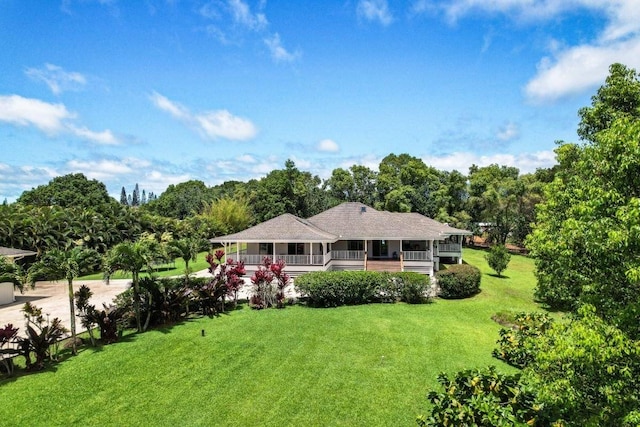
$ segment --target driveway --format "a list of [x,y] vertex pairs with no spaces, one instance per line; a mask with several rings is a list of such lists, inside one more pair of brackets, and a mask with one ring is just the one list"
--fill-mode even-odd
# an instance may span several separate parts
[[[0,328],[10,323],[19,328],[19,335],[24,336],[25,322],[24,314],[20,311],[26,301],[30,302],[43,310],[43,314],[51,319],[58,317],[66,328],[70,329],[69,312],[69,302],[66,281],[62,280],[55,282],[38,282],[35,288],[27,290],[22,294],[16,292],[16,299],[14,303],[0,306]],[[119,280],[111,280],[108,285],[103,280],[79,280],[74,282],[74,292],[83,285],[87,285],[93,293],[90,303],[100,309],[103,303],[111,304],[115,296],[129,288],[131,282],[129,278]],[[244,277],[245,284],[238,293],[238,299],[249,299],[252,289],[251,283],[248,277]],[[293,280],[285,289],[286,298],[295,298],[299,296],[295,290]],[[197,277],[210,277],[208,270],[202,270],[193,275]],[[78,318],[76,324],[77,331],[82,331]]]
[[[30,302],[43,310],[43,314],[51,319],[56,317],[60,318],[65,327],[70,328],[69,303],[66,281],[62,280],[55,282],[37,282],[35,289],[27,289],[22,295],[17,291],[15,296],[16,302],[0,306],[0,328],[10,323],[19,328],[19,334],[23,335],[25,327],[25,318],[21,310],[25,302]],[[131,280],[123,279],[121,280],[111,280],[108,286],[103,280],[91,280],[74,282],[74,292],[83,285],[87,285],[93,293],[90,303],[101,308],[103,303],[111,304],[115,296],[128,288]],[[77,320],[76,324],[78,332],[82,329]]]

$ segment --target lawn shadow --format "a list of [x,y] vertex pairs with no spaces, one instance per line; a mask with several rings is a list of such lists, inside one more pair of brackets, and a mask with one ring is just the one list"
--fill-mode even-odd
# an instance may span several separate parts
[[484,273],[492,277],[500,279],[509,279],[510,277],[511,276],[503,275],[499,275],[495,273]]
[[28,302],[38,301],[39,300],[49,298],[49,296],[35,296],[37,295],[32,296],[16,295],[15,297],[15,301],[11,303],[2,305],[1,308],[6,308],[15,306],[19,305],[23,305]]

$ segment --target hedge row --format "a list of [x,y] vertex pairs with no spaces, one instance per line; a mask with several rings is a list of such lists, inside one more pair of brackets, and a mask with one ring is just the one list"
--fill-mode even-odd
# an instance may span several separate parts
[[450,266],[445,270],[437,271],[436,276],[437,282],[440,288],[439,296],[448,299],[458,299],[470,297],[480,292],[481,273],[478,268],[467,264],[459,264]]
[[300,293],[307,297],[308,305],[320,307],[332,307],[346,305],[365,304],[375,302],[389,302],[404,301],[410,303],[419,303],[427,301],[427,292],[430,286],[430,278],[425,275],[413,272],[387,273],[367,271],[329,271],[327,272],[313,272],[302,275],[295,280],[295,284]]

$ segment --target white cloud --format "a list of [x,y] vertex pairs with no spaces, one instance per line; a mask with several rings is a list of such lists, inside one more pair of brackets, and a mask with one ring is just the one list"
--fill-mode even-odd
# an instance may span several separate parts
[[155,106],[198,131],[201,135],[207,139],[215,140],[221,138],[229,140],[236,140],[240,141],[252,139],[257,135],[257,128],[250,120],[241,117],[235,116],[226,110],[207,111],[195,114],[191,113],[189,109],[170,100],[157,92],[153,92],[150,99]]
[[452,0],[438,4],[424,0],[416,0],[413,4],[413,10],[417,13],[438,10],[442,11],[450,22],[455,22],[464,16],[476,12],[495,14],[502,14],[524,23],[534,24],[542,21],[560,18],[577,10],[585,10],[601,14],[605,19],[604,28],[592,39],[577,45],[553,48],[550,56],[544,58],[539,62],[536,74],[525,87],[525,94],[532,102],[544,102],[551,101],[590,90],[603,82],[608,73],[608,66],[615,62],[619,62],[634,68],[640,68],[640,8],[637,0],[613,0],[609,1],[595,0]]
[[253,164],[257,162],[255,158],[251,155],[249,154],[245,154],[240,156],[236,159],[240,162]]
[[318,151],[329,152],[338,152],[340,149],[339,145],[334,141],[330,139],[324,139],[319,142],[317,146]]
[[568,48],[561,52],[554,58],[545,58],[540,61],[536,76],[527,83],[525,90],[527,97],[534,102],[541,102],[552,101],[570,95],[578,94],[597,86],[603,83],[608,73],[609,66],[616,61],[636,69],[640,68],[640,36],[626,40],[602,45],[584,45]]
[[389,10],[387,0],[359,0],[357,7],[357,13],[360,18],[370,21],[378,21],[381,25],[386,26],[392,23],[393,17]]
[[247,119],[233,115],[226,110],[220,110],[202,113],[194,117],[203,134],[210,139],[214,140],[220,138],[231,140],[248,140],[253,138],[257,135],[257,130],[253,123]]
[[228,0],[227,4],[235,23],[240,24],[252,30],[257,31],[264,29],[268,24],[266,17],[263,13],[259,12],[253,13],[250,8],[249,5],[241,0]]
[[153,192],[158,195],[166,190],[169,185],[176,185],[188,181],[193,178],[188,174],[184,174],[178,175],[164,172],[154,169],[144,175],[139,182],[139,187],[147,190],[147,192]]
[[516,155],[508,154],[478,155],[480,154],[469,152],[456,152],[440,156],[426,156],[422,158],[425,163],[441,170],[457,170],[464,174],[468,173],[468,168],[473,164],[477,165],[481,167],[495,164],[518,167],[521,174],[534,172],[538,168],[549,168],[556,164],[554,151],[540,151],[531,153],[521,153]]
[[75,115],[67,110],[63,104],[51,104],[37,99],[27,98],[17,95],[9,95],[7,96],[0,96],[0,120],[14,125],[23,126],[34,126],[49,135],[53,135],[62,132],[65,127],[64,121],[75,118]]
[[69,173],[82,173],[90,179],[94,179],[102,181],[112,179],[118,176],[129,174],[134,172],[134,170],[126,161],[118,160],[119,161],[102,159],[100,160],[71,160],[67,162],[65,166]]
[[29,77],[35,80],[44,82],[56,96],[64,91],[81,89],[87,82],[86,77],[82,74],[78,72],[71,72],[65,71],[62,67],[52,64],[47,63],[41,68],[27,68],[24,73]]
[[154,91],[150,97],[153,104],[158,108],[170,114],[175,118],[183,120],[191,118],[188,109],[176,103],[171,101],[167,98],[160,94]]
[[290,62],[295,60],[299,55],[299,53],[291,53],[284,48],[281,41],[279,34],[275,33],[272,37],[264,39],[264,42],[269,49],[272,59],[277,62]]
[[23,97],[18,95],[0,95],[0,121],[17,126],[31,126],[35,127],[49,136],[53,136],[64,133],[72,134],[82,139],[101,144],[110,145],[119,144],[118,140],[109,129],[98,133],[83,126],[79,126],[74,123],[77,114],[69,111],[62,103],[52,104],[36,99]]
[[74,134],[79,137],[103,145],[117,145],[120,143],[110,130],[105,130],[101,132],[92,131],[85,127],[77,127],[72,125],[68,125],[69,130]]
[[520,136],[520,132],[517,124],[511,122],[504,125],[506,126],[501,127],[496,135],[497,138],[502,141],[510,141],[516,139]]

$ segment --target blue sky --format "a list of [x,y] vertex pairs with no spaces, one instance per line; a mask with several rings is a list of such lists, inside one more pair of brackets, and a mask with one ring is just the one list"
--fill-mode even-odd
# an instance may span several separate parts
[[468,171],[469,166],[495,163],[517,166],[524,172],[553,165],[555,140],[576,141],[577,114],[604,81],[610,64],[617,61],[640,70],[640,8],[635,0],[404,0],[281,1],[269,0],[66,0],[60,1],[0,0],[0,199],[15,200],[22,192],[63,174],[81,172],[106,184],[110,193],[118,198],[122,186],[161,193],[169,185],[197,178],[209,185],[261,177],[292,159],[299,168],[327,178],[334,168],[362,164],[375,168],[387,153],[409,153],[440,169]]

